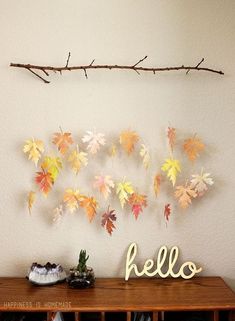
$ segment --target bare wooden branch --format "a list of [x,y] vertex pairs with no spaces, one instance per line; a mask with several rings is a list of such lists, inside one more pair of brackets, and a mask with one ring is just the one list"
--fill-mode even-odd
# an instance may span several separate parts
[[186,70],[186,75],[191,71],[199,71],[210,72],[222,75],[224,75],[224,72],[214,69],[206,67],[201,67],[202,62],[205,62],[203,57],[200,62],[195,66],[188,66],[180,65],[182,66],[162,67],[145,67],[138,65],[142,62],[148,57],[146,56],[133,65],[104,65],[94,64],[94,59],[90,64],[86,65],[72,66],[70,67],[68,66],[71,55],[69,51],[69,53],[65,67],[50,66],[46,66],[27,64],[11,63],[10,66],[13,67],[25,69],[31,72],[45,83],[51,83],[36,72],[37,71],[41,71],[48,76],[50,71],[62,73],[63,71],[67,71],[80,70],[84,71],[85,77],[88,78],[87,71],[90,70],[104,69],[115,70],[117,69],[122,70],[132,70],[139,74],[142,72],[151,72],[155,74],[159,72],[172,71],[177,71]]

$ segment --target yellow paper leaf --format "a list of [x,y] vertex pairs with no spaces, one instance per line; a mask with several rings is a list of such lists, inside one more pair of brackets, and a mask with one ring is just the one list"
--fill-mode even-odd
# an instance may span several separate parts
[[76,150],[75,148],[70,154],[68,158],[68,160],[72,169],[75,173],[77,175],[80,170],[82,166],[87,166],[88,162],[87,155],[87,153],[80,151],[82,152],[79,152],[79,148],[77,144]]
[[26,140],[25,144],[23,148],[23,152],[26,153],[28,153],[28,159],[33,161],[37,167],[38,162],[41,157],[41,153],[45,152],[44,151],[44,145],[42,141],[40,140],[34,140],[34,138],[31,140]]
[[117,148],[115,144],[112,144],[111,149],[110,147],[109,153],[110,157],[115,157],[117,153]]
[[50,173],[53,180],[55,182],[59,173],[60,169],[62,169],[62,162],[60,157],[53,157],[45,156],[43,163],[42,162],[41,167],[49,173]]
[[28,209],[30,214],[31,214],[31,210],[36,198],[36,193],[34,191],[30,191],[28,195]]
[[126,182],[124,179],[124,181],[117,184],[116,194],[118,195],[121,205],[122,209],[123,208],[125,204],[128,200],[130,194],[134,193],[134,190],[132,186],[131,182]]
[[140,156],[141,156],[143,160],[143,164],[145,168],[145,169],[149,169],[148,168],[150,164],[150,156],[148,148],[143,144],[141,146],[140,152]]
[[172,182],[173,186],[175,185],[177,176],[180,171],[181,173],[181,169],[180,162],[178,160],[174,159],[166,159],[165,162],[162,167],[161,166],[162,171],[167,172],[167,176],[170,180]]
[[139,141],[139,137],[137,133],[133,131],[127,130],[122,132],[121,132],[119,141],[121,145],[128,155],[130,155],[134,150],[135,144]]
[[66,189],[66,190],[64,194],[63,200],[70,212],[72,213],[76,210],[77,210],[79,206],[80,196],[79,190],[70,189]]
[[205,146],[200,139],[195,136],[197,135],[193,136],[193,137],[186,140],[185,141],[183,147],[184,150],[187,155],[189,160],[193,162],[194,161],[195,161],[198,156],[199,158],[199,155],[203,150],[204,152]]

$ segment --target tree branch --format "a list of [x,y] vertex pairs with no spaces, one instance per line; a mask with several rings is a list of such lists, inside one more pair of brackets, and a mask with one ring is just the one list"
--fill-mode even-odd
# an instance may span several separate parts
[[224,72],[214,69],[206,67],[199,67],[205,61],[203,57],[200,62],[195,66],[187,66],[181,65],[183,66],[161,67],[143,67],[138,65],[148,57],[146,56],[133,65],[104,65],[94,64],[95,59],[88,65],[71,66],[71,67],[68,66],[71,55],[69,51],[69,53],[65,67],[48,66],[44,66],[28,64],[11,63],[10,66],[13,67],[25,69],[29,71],[39,78],[45,83],[51,83],[39,75],[36,71],[41,71],[48,76],[50,71],[62,73],[63,71],[67,71],[80,70],[84,71],[85,77],[88,78],[87,73],[88,70],[106,69],[113,70],[111,69],[128,70],[132,70],[140,74],[140,72],[152,72],[154,75],[158,72],[173,71],[177,71],[186,70],[186,75],[191,71],[201,71],[214,73],[224,75]]

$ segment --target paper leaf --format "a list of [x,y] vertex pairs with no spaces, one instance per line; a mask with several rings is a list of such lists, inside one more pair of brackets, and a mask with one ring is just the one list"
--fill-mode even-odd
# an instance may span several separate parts
[[53,210],[53,221],[55,224],[59,224],[61,222],[63,215],[63,206],[62,204],[60,205]]
[[116,194],[118,195],[121,205],[122,209],[123,208],[128,199],[129,195],[133,193],[134,193],[134,191],[131,182],[126,182],[124,179],[124,181],[117,184]]
[[171,214],[171,208],[169,203],[165,205],[164,210],[164,216],[167,222],[168,220],[169,222],[169,218]]
[[31,214],[31,210],[36,198],[36,193],[34,191],[30,191],[28,195],[28,209],[30,214]]
[[148,168],[150,164],[150,156],[148,148],[143,144],[141,146],[140,152],[140,156],[141,156],[143,160],[143,164],[145,168],[145,169],[149,169]]
[[84,209],[87,215],[90,222],[92,221],[96,214],[96,210],[98,206],[98,204],[95,198],[93,197],[81,196],[80,199],[79,205]]
[[160,187],[162,179],[162,178],[161,174],[157,174],[154,178],[154,191],[157,198],[158,196],[160,191]]
[[79,206],[80,196],[79,190],[71,189],[66,189],[63,198],[63,200],[70,212],[72,213],[77,210]]
[[87,155],[87,153],[81,151],[80,153],[79,150],[78,144],[75,150],[74,148],[73,152],[72,150],[68,158],[68,160],[72,169],[75,173],[77,175],[80,170],[82,166],[87,166],[88,162]]
[[108,207],[107,211],[102,215],[102,219],[101,224],[107,231],[110,235],[111,236],[114,228],[115,229],[116,228],[113,222],[115,222],[117,218],[116,217],[115,210],[110,210],[110,207]]
[[203,170],[201,170],[201,174],[196,174],[192,175],[191,184],[191,188],[193,188],[198,195],[201,196],[208,190],[208,185],[213,185],[214,183],[213,179],[210,177],[210,173],[203,173]]
[[199,158],[200,153],[205,150],[205,146],[200,139],[195,136],[197,135],[194,135],[194,136],[186,140],[185,141],[183,147],[184,150],[190,161],[195,161],[198,156]]
[[187,182],[185,186],[178,186],[176,187],[175,196],[178,200],[179,204],[181,208],[185,209],[192,203],[191,199],[197,197],[197,193],[193,190],[191,186],[188,186]]
[[122,147],[126,152],[129,156],[134,150],[135,144],[139,141],[139,137],[137,133],[133,131],[127,130],[128,131],[124,131],[120,134],[120,138],[119,140]]
[[42,141],[40,140],[34,140],[34,138],[31,140],[26,140],[25,144],[23,148],[23,152],[26,153],[28,153],[28,159],[33,161],[37,167],[38,162],[41,157],[41,153],[45,152],[44,151],[44,145]]
[[110,157],[115,157],[117,153],[117,148],[115,144],[112,144],[111,149],[110,147],[109,153]]
[[49,173],[50,173],[53,181],[54,183],[59,173],[60,169],[62,169],[62,162],[60,157],[52,157],[46,156],[44,159],[43,164],[42,162],[41,167]]
[[36,184],[38,185],[40,189],[46,197],[50,191],[54,182],[52,178],[51,174],[43,169],[41,170],[43,171],[35,173],[37,174],[37,175],[35,179]]
[[114,188],[115,186],[113,180],[112,181],[111,176],[95,176],[95,181],[93,185],[96,188],[101,192],[106,200],[111,192],[111,188]]
[[66,153],[69,147],[69,145],[73,144],[73,140],[71,136],[71,133],[67,132],[63,133],[62,129],[61,132],[54,133],[54,137],[52,142],[58,147],[59,152],[63,155]]
[[135,219],[137,219],[140,213],[143,212],[143,207],[147,207],[147,197],[148,196],[135,193],[133,193],[129,196],[128,201],[128,202],[131,206],[132,212],[135,217]]
[[172,152],[173,152],[174,146],[175,146],[176,134],[176,129],[172,127],[168,127],[167,133],[168,141],[170,147]]
[[98,133],[90,131],[86,131],[86,135],[82,138],[82,140],[84,143],[88,143],[87,148],[88,151],[92,154],[96,154],[100,148],[101,145],[105,145],[106,141],[104,137],[106,136],[102,133]]
[[180,171],[181,173],[181,168],[179,160],[173,159],[166,159],[165,162],[162,167],[161,166],[162,171],[167,172],[167,176],[170,180],[172,182],[173,186],[175,185],[177,176]]

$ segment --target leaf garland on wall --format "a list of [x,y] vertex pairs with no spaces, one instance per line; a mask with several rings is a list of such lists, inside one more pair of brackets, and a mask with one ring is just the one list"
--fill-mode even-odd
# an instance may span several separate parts
[[[57,154],[45,153],[45,147],[43,142],[39,139],[34,138],[26,140],[22,150],[27,155],[29,160],[33,162],[36,167],[41,167],[36,171],[35,178],[35,183],[41,193],[47,197],[56,183],[61,171],[69,167],[76,176],[89,165],[89,158],[101,153],[118,161],[119,149],[123,150],[128,156],[138,157],[147,174],[148,169],[154,166],[150,154],[150,148],[143,141],[137,132],[129,129],[123,131],[117,136],[115,140],[109,141],[103,133],[88,130],[81,138],[83,145],[76,142],[70,132],[64,132],[60,127],[60,132],[55,132],[51,141],[57,148]],[[72,213],[83,211],[91,223],[97,215],[101,220],[101,225],[110,236],[117,227],[116,224],[117,220],[116,211],[110,203],[115,197],[119,200],[121,208],[131,213],[136,221],[150,203],[150,197],[139,191],[128,178],[124,177],[121,181],[113,179],[112,175],[94,175],[93,182],[90,183],[90,191],[93,186],[93,192],[101,195],[98,198],[94,195],[87,195],[76,188],[68,188],[64,190],[61,202],[58,205],[53,211],[53,221],[58,224],[62,219],[66,211]],[[166,225],[172,215],[172,205],[175,201],[181,209],[186,209],[193,203],[195,199],[200,199],[214,183],[210,174],[203,169],[199,172],[194,172],[183,183],[182,181],[185,168],[184,162],[188,160],[189,165],[193,164],[195,168],[195,162],[205,150],[205,145],[197,135],[186,137],[182,144],[177,138],[176,128],[172,127],[168,127],[166,133],[166,138],[169,148],[169,155],[164,161],[160,171],[155,168],[155,175],[152,182],[152,191],[159,200],[159,194],[164,193],[165,184],[168,184],[172,191],[172,201],[164,204],[163,211]],[[37,193],[33,189],[28,193],[27,200],[28,208],[30,215],[35,202]],[[106,204],[106,211],[102,210],[101,199],[110,204]],[[176,148],[178,156],[180,150],[183,159],[174,156]],[[108,145],[106,149],[102,149],[103,145]],[[87,152],[83,151],[85,147]],[[133,152],[137,149],[137,153]]]

